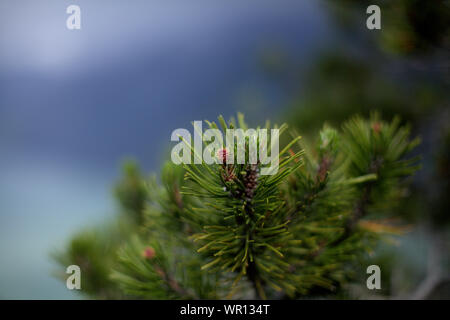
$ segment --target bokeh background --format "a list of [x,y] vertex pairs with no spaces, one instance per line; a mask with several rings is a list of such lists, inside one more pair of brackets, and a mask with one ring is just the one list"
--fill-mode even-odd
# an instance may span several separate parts
[[[412,181],[411,195],[399,210],[399,215],[413,226],[412,231],[398,240],[395,246],[380,246],[374,259],[382,266],[386,296],[411,298],[450,297],[448,186],[450,137],[449,118],[449,1],[377,1],[247,0],[210,1],[202,0],[178,1],[1,0],[0,5],[0,299],[75,299],[80,297],[51,275],[54,265],[48,253],[62,246],[77,229],[105,221],[118,211],[110,190],[119,177],[120,162],[127,157],[135,157],[144,172],[157,171],[169,152],[171,131],[180,127],[189,128],[192,120],[213,119],[222,114],[227,118],[239,111],[244,112],[249,123],[257,124],[269,119],[288,122],[306,136],[327,122],[337,126],[355,112],[366,115],[372,110],[379,110],[387,120],[396,113],[412,125],[414,134],[422,136],[423,168]],[[71,3],[81,6],[82,29],[73,31],[66,29],[66,9]],[[382,15],[382,30],[366,29],[366,9],[369,4],[379,4]]]

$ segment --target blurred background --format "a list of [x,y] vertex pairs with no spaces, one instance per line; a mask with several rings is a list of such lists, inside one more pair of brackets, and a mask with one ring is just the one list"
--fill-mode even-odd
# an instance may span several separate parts
[[[268,119],[287,122],[307,137],[327,122],[337,126],[354,113],[366,114],[378,109],[387,120],[398,113],[424,141],[418,151],[423,157],[423,168],[414,179],[407,202],[399,205],[398,214],[413,227],[411,232],[397,240],[394,246],[380,246],[374,258],[383,271],[383,295],[396,298],[450,298],[450,284],[450,217],[448,204],[450,167],[449,60],[450,38],[449,1],[372,1],[330,0],[186,1],[112,0],[105,2],[82,0],[3,0],[0,4],[0,299],[73,299],[81,298],[52,276],[53,263],[48,254],[58,248],[79,228],[102,222],[118,211],[110,190],[119,177],[120,162],[129,157],[136,158],[144,172],[157,172],[168,155],[171,132],[178,127],[189,128],[191,121],[216,118],[221,113],[227,118],[239,111],[244,112],[249,123],[256,125]],[[71,3],[81,7],[81,30],[68,30],[66,9]],[[368,30],[366,9],[372,3],[381,7],[381,30]],[[355,287],[355,297],[372,298],[361,293]]]

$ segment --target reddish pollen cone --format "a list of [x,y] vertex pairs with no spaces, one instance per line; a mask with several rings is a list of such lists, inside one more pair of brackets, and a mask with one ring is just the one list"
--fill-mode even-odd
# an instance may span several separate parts
[[220,163],[226,163],[227,160],[229,155],[228,156],[228,152],[226,148],[223,148],[217,151],[217,157]]
[[377,133],[379,133],[381,130],[381,124],[380,122],[376,122],[372,124],[372,129]]
[[143,253],[144,258],[148,259],[152,259],[154,258],[156,254],[154,249],[152,247],[149,247],[145,248],[145,249]]

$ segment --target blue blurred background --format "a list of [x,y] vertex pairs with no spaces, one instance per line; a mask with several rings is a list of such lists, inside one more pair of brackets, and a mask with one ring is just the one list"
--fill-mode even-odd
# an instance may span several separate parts
[[[193,1],[133,1],[1,0],[0,8],[0,299],[68,299],[77,297],[51,275],[52,265],[48,252],[62,245],[73,231],[100,221],[114,214],[115,208],[110,189],[117,178],[120,161],[127,156],[135,157],[146,172],[156,170],[165,156],[172,130],[181,127],[189,128],[191,120],[214,119],[220,112],[227,118],[238,110],[243,111],[255,122],[277,115],[290,98],[288,92],[273,84],[261,70],[260,59],[267,48],[282,47],[285,54],[294,56],[301,71],[321,49],[332,47],[339,39],[331,27],[321,1]],[[74,3],[81,7],[82,29],[71,31],[66,28],[66,7]]]

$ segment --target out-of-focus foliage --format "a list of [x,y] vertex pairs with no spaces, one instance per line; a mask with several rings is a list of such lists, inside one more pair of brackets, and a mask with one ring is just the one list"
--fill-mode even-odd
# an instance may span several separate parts
[[110,280],[109,274],[111,269],[115,267],[117,262],[116,252],[119,247],[129,236],[132,231],[128,222],[120,220],[103,224],[100,226],[91,227],[78,233],[73,236],[64,252],[56,252],[53,254],[54,258],[63,268],[55,274],[64,281],[67,277],[64,267],[71,265],[78,265],[82,271],[81,284],[82,291],[87,295],[100,299],[120,299],[126,297],[119,289],[117,284]]
[[378,67],[383,68],[376,61],[372,62],[344,53],[324,53],[310,69],[304,77],[304,87],[299,93],[295,93],[286,117],[290,123],[307,133],[320,127],[324,120],[335,125],[339,125],[352,114],[357,113],[367,116],[374,110],[379,110],[385,117],[390,118],[397,114],[401,114],[403,120],[410,123],[414,123],[434,110],[438,109],[442,102],[444,94],[442,86],[438,84],[434,87],[428,82],[413,83],[406,86],[399,85],[394,78],[386,77],[386,73],[380,73]]
[[[123,177],[116,185],[114,192],[118,201],[121,211],[115,220],[106,222],[99,225],[91,226],[73,236],[64,251],[56,251],[52,253],[53,258],[62,266],[78,265],[82,271],[81,286],[84,293],[99,299],[119,299],[127,297],[110,277],[111,270],[118,265],[117,251],[129,238],[133,233],[138,231],[142,218],[146,199],[148,194],[139,168],[134,161],[125,161],[123,168]],[[67,275],[64,270],[59,270],[55,275],[62,279],[66,279]]]
[[124,174],[123,178],[116,186],[114,191],[117,198],[125,215],[130,216],[137,224],[142,222],[142,214],[147,196],[147,191],[142,180],[142,176],[138,167],[134,162],[130,161],[125,163],[123,168]]
[[382,29],[376,32],[376,39],[380,47],[387,52],[403,55],[416,55],[431,54],[435,53],[436,49],[447,49],[450,44],[449,32],[450,30],[450,6],[448,1],[444,0],[427,1],[413,0],[398,0],[394,1],[386,0],[328,0],[331,10],[335,14],[336,22],[348,30],[358,30],[365,27],[366,9],[369,5],[378,5],[381,10],[381,17]]

